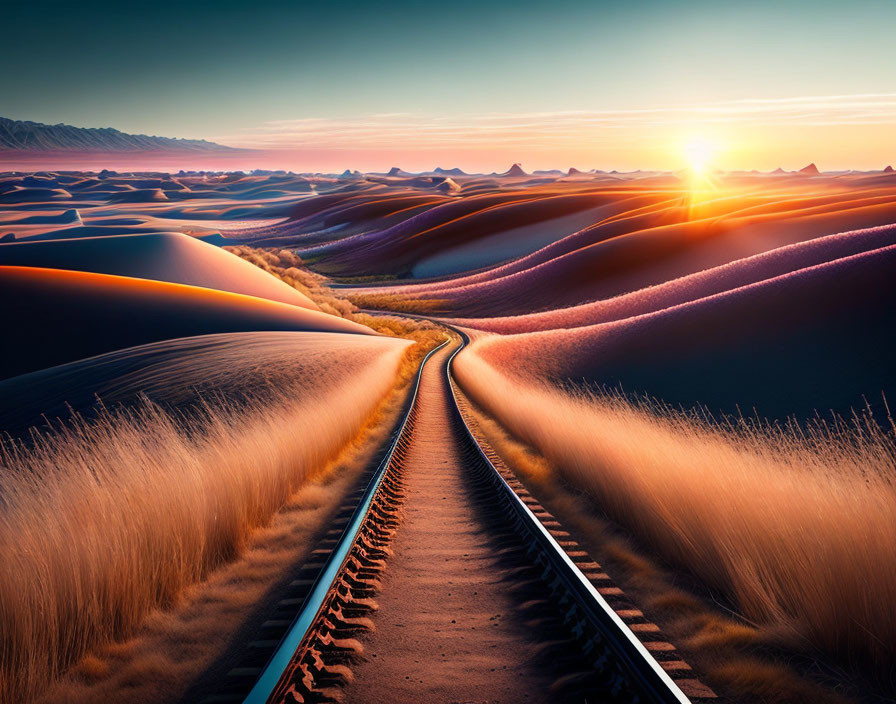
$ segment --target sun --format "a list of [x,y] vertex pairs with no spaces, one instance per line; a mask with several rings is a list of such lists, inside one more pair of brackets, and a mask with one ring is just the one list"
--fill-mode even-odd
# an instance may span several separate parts
[[695,175],[701,175],[705,174],[716,151],[714,145],[709,141],[702,137],[692,137],[685,145],[684,151],[691,169]]

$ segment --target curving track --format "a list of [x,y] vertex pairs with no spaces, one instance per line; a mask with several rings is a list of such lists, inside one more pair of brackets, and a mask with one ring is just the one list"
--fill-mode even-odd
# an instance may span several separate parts
[[452,329],[452,339],[429,354],[419,370],[405,410],[370,481],[343,513],[342,522],[315,552],[319,560],[308,568],[310,578],[294,582],[296,593],[280,605],[294,617],[271,621],[271,639],[255,645],[248,666],[233,669],[211,701],[244,701],[248,704],[338,701],[391,703],[477,701],[502,702],[687,702],[715,698],[712,692],[696,679],[674,649],[548,512],[526,490],[478,436],[451,373],[451,362],[469,340],[463,332]]

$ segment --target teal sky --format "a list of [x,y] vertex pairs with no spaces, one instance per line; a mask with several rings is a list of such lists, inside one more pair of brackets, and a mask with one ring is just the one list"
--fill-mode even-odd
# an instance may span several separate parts
[[0,33],[5,65],[0,75],[0,116],[44,122],[116,127],[125,131],[195,138],[229,138],[272,121],[317,118],[341,120],[402,111],[427,116],[615,110],[683,106],[730,100],[896,93],[896,54],[893,50],[896,4],[891,0],[856,0],[849,2],[776,0],[687,2],[637,0],[625,2],[547,0],[412,2],[196,2],[69,2],[3,0]]

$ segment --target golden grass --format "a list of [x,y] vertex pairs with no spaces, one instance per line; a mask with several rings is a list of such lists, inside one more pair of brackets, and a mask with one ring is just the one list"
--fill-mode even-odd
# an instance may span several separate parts
[[665,569],[620,532],[618,526],[608,521],[583,494],[559,479],[559,470],[534,448],[520,441],[474,403],[468,402],[469,417],[479,440],[489,445],[529,488],[551,513],[558,516],[580,542],[626,592],[682,651],[699,676],[728,701],[747,704],[791,704],[795,702],[812,702],[816,704],[845,704],[852,699],[795,671],[791,663],[792,653],[778,651],[785,644],[775,628],[750,626],[718,605],[688,591],[680,583],[680,576]]
[[807,430],[742,421],[719,424],[700,416],[653,405],[636,405],[614,396],[574,395],[509,379],[479,358],[473,349],[457,358],[456,379],[473,400],[522,441],[538,449],[569,483],[585,493],[609,516],[671,563],[686,568],[712,588],[724,591],[745,617],[808,651],[824,650],[846,666],[871,670],[886,679],[896,653],[896,571],[892,570],[892,545],[896,544],[896,498],[893,436],[860,419],[856,425],[818,423]]
[[347,317],[354,311],[351,303],[334,294],[327,284],[327,279],[306,269],[301,258],[287,250],[253,248],[246,245],[228,246],[222,248],[260,268],[291,286],[312,299],[322,311],[341,317]]
[[360,308],[376,310],[385,310],[425,315],[439,315],[448,311],[447,301],[443,299],[421,298],[401,294],[377,293],[369,292],[347,292],[347,299]]
[[97,701],[157,704],[181,701],[191,684],[227,649],[233,636],[253,615],[253,607],[266,597],[289,569],[308,560],[315,538],[354,485],[360,472],[368,466],[390,433],[404,405],[411,380],[425,350],[424,344],[409,347],[400,364],[397,383],[367,418],[360,430],[322,470],[312,473],[267,525],[252,531],[238,558],[216,568],[207,578],[185,590],[173,607],[151,611],[129,639],[101,644],[89,652],[37,700],[42,703],[65,701],[69,704],[90,704]]
[[[106,411],[91,422],[76,418],[24,443],[0,442],[0,623],[0,703],[17,702],[34,695],[74,663],[73,680],[51,691],[91,697],[91,683],[122,688],[124,675],[139,683],[141,667],[180,674],[191,671],[185,660],[202,663],[194,647],[178,666],[144,650],[124,668],[130,649],[115,656],[114,641],[133,633],[150,611],[175,606],[187,586],[208,578],[211,572],[240,554],[249,539],[311,479],[336,470],[343,473],[363,463],[387,432],[423,356],[446,337],[439,327],[423,321],[363,314],[329,288],[324,278],[301,268],[301,260],[285,250],[277,253],[245,247],[229,249],[308,295],[325,312],[362,323],[384,335],[412,339],[416,344],[371,362],[345,384],[309,374],[289,385],[235,406],[223,397],[175,414],[145,402],[135,408]],[[295,554],[281,550],[260,558],[257,566],[236,579],[252,592],[250,582],[271,578],[278,559],[285,561]],[[234,618],[226,603],[203,628],[206,632]],[[244,599],[248,591],[227,584],[223,600]],[[155,629],[155,643],[165,640],[164,629]],[[123,669],[110,674],[108,657]],[[103,645],[105,660],[90,651]],[[293,530],[308,533],[299,520]]]
[[437,312],[442,309],[443,301],[438,300],[410,298],[402,295],[370,292],[359,293],[350,288],[332,288],[327,277],[308,270],[300,257],[289,250],[271,248],[267,249],[255,248],[245,245],[223,247],[228,251],[263,269],[311,298],[323,311],[355,321],[359,308],[428,314]]
[[[296,490],[350,443],[395,382],[398,353],[374,359],[344,383],[328,384],[325,376],[301,378],[272,396],[237,407],[220,398],[179,414],[165,411],[147,402],[131,410],[114,409],[91,421],[78,420],[33,438],[29,444],[3,443],[0,454],[0,702],[20,702],[33,695],[93,646],[131,633],[150,610],[174,604],[183,588],[206,577],[211,570],[238,554],[253,530],[265,524]],[[85,677],[101,677],[104,668],[88,659],[80,664]]]
[[406,306],[407,298],[399,295],[375,294],[356,294],[350,289],[331,288],[327,277],[309,271],[300,257],[289,250],[253,248],[247,245],[223,247],[228,251],[263,269],[308,296],[324,312],[362,324],[384,335],[414,340],[418,344],[409,350],[402,365],[403,380],[412,376],[424,355],[447,338],[442,328],[428,321],[405,318],[398,315],[373,315],[359,311],[358,306],[379,310],[428,313],[441,302],[435,301],[415,300],[414,305]]

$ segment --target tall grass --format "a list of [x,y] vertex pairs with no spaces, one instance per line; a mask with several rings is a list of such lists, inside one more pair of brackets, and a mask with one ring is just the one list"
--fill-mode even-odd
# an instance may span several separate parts
[[402,348],[398,347],[336,383],[328,383],[325,375],[300,379],[290,386],[239,406],[217,398],[187,412],[174,413],[145,402],[135,408],[111,410],[90,421],[78,420],[21,444],[4,442],[0,450],[0,703],[24,701],[94,645],[130,633],[151,608],[172,604],[182,589],[237,553],[253,529],[265,523],[309,477],[323,468],[358,432],[365,420],[394,384]]
[[302,259],[292,251],[274,248],[264,249],[242,245],[225,247],[226,250],[262,269],[308,296],[324,312],[362,324],[383,335],[413,340],[418,344],[410,350],[402,367],[406,376],[415,374],[419,362],[426,353],[445,339],[443,328],[428,321],[402,317],[398,315],[372,315],[359,311],[358,305],[372,309],[395,312],[433,312],[440,302],[420,299],[408,305],[405,296],[371,294],[373,298],[367,298],[354,292],[351,288],[335,289],[330,287],[328,278],[307,269]]
[[350,288],[334,289],[330,287],[328,278],[307,269],[299,256],[287,250],[254,248],[246,245],[224,247],[230,252],[268,272],[311,298],[322,311],[357,321],[358,307],[379,310],[387,310],[399,313],[404,312],[423,314],[436,314],[445,310],[444,301],[424,298],[411,298],[401,295],[372,292],[357,292]]
[[877,427],[869,418],[798,425],[775,426],[748,420],[718,422],[705,416],[606,395],[569,393],[508,378],[477,356],[474,349],[458,357],[457,379],[471,398],[517,436],[543,454],[570,484],[585,492],[606,513],[671,563],[683,567],[734,601],[743,616],[760,625],[788,634],[794,645],[826,651],[842,663],[889,677],[896,651],[896,571],[892,557],[896,538],[896,450],[892,434]]

